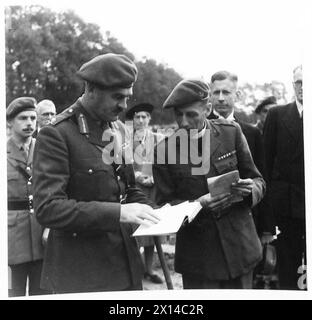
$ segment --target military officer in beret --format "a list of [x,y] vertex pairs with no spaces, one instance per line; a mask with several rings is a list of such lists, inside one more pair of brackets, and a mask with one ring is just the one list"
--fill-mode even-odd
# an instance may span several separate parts
[[42,229],[35,217],[32,200],[33,197],[32,188],[33,153],[35,144],[35,139],[31,137],[36,127],[36,100],[31,97],[21,97],[12,101],[9,105],[6,111],[7,123],[11,133],[10,137],[7,142],[7,170],[8,192],[8,262],[10,270],[9,296],[22,296],[26,295],[26,284],[28,278],[28,291],[29,295],[34,295],[48,293],[40,289],[40,279],[42,266],[43,252],[43,248],[41,243]]
[[119,113],[127,108],[127,100],[132,96],[132,87],[137,77],[137,69],[134,63],[124,55],[108,53],[96,57],[86,63],[79,69],[78,74],[85,82],[85,93],[71,106],[58,115],[53,125],[42,128],[38,135],[34,160],[34,204],[38,221],[45,227],[51,228],[47,242],[41,283],[43,288],[49,289],[56,293],[125,290],[142,289],[143,266],[135,239],[131,236],[135,226],[147,222],[155,224],[158,220],[143,193],[135,186],[133,166],[122,161],[109,163],[103,158],[108,142],[103,137],[108,130],[118,136],[124,126],[118,119]]
[[[252,271],[262,257],[262,248],[255,227],[251,212],[251,208],[261,200],[265,191],[265,182],[254,164],[245,138],[238,124],[222,119],[206,120],[210,107],[208,102],[209,96],[209,86],[201,80],[187,79],[178,83],[164,103],[163,108],[173,108],[179,128],[187,132],[190,146],[197,139],[199,155],[205,153],[205,148],[209,148],[209,159],[202,158],[202,162],[209,161],[211,166],[201,167],[208,168],[200,173],[192,170],[197,164],[192,159],[193,154],[189,152],[187,161],[183,163],[178,160],[174,164],[165,157],[164,164],[154,163],[153,170],[158,204],[173,203],[189,200],[199,201],[203,208],[192,222],[181,227],[177,234],[175,257],[175,270],[182,274],[184,289],[237,288],[252,288]],[[225,193],[217,196],[211,196],[208,189],[207,178],[223,174],[238,169],[240,176],[240,180],[232,185],[232,190],[230,194]],[[175,134],[161,142],[165,147],[157,146],[157,155],[159,150],[166,150],[170,156],[172,150],[168,147]],[[176,140],[176,155],[186,153],[181,150],[184,146]],[[239,203],[233,201],[238,194],[242,199]]]

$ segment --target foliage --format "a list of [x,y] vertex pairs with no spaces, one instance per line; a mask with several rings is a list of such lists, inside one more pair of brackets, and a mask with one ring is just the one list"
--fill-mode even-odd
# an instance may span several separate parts
[[[56,103],[58,113],[73,102],[83,93],[83,83],[75,74],[83,63],[100,54],[111,52],[125,54],[134,61],[134,55],[130,52],[115,38],[107,31],[103,37],[98,25],[85,22],[72,11],[62,12],[54,12],[49,9],[39,6],[13,6],[6,8],[8,15],[6,31],[6,96],[7,104],[15,98],[21,96],[33,96],[39,101],[43,99],[50,99]],[[163,101],[180,78],[173,70],[158,64],[154,61],[145,59],[145,61],[138,61],[139,79],[135,87],[134,101],[148,101],[159,107]],[[155,111],[155,122],[161,121],[160,108]]]

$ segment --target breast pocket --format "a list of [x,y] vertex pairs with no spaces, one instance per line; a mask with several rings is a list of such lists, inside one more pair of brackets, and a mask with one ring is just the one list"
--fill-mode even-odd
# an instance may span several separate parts
[[176,195],[179,199],[192,200],[196,199],[203,194],[207,190],[206,181],[203,176],[193,175],[190,167],[178,166],[171,170],[171,174],[175,185],[175,189]]
[[18,172],[14,171],[16,172],[12,171],[9,171],[7,175],[7,179],[10,181],[13,180],[17,180],[19,176]]
[[238,162],[236,154],[232,154],[234,155],[231,155],[222,159],[218,158],[213,162],[213,164],[215,167],[218,173],[221,174],[232,171],[237,169]]
[[116,184],[115,180],[114,175],[111,168],[102,161],[102,159],[94,158],[88,159],[81,159],[72,169],[72,173],[69,185],[69,190],[70,196],[80,201],[102,200],[108,200],[110,193],[116,189]]

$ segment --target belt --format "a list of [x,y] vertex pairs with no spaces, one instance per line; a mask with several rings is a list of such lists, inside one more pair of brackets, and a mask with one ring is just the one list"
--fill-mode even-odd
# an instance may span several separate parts
[[30,208],[30,206],[29,201],[25,200],[26,201],[8,201],[8,210],[29,210]]

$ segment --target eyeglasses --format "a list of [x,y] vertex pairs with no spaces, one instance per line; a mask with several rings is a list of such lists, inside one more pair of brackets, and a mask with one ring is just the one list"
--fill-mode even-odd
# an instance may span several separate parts
[[302,87],[302,80],[298,80],[294,82],[295,86],[300,87]]

